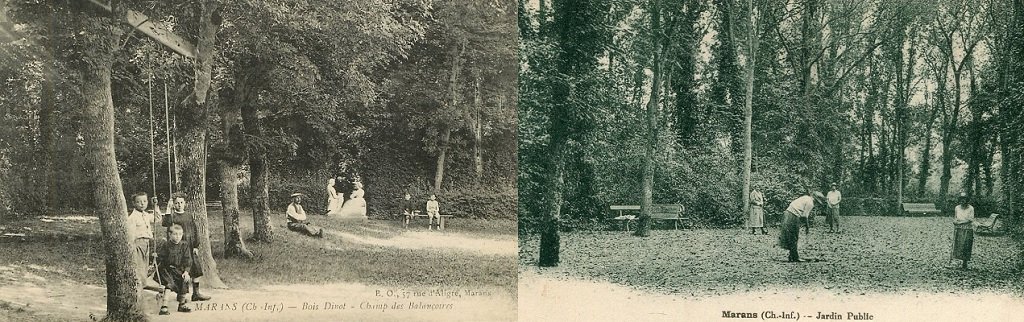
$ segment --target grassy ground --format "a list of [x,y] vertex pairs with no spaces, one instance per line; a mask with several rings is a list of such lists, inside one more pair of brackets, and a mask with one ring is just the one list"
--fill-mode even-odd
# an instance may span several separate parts
[[[445,231],[427,231],[425,222],[414,222],[407,229],[397,220],[373,220],[357,223],[340,221],[320,216],[310,216],[312,222],[323,227],[332,234],[323,239],[312,238],[289,231],[284,226],[284,214],[274,214],[275,240],[270,244],[248,242],[247,246],[257,255],[254,260],[221,258],[223,235],[222,217],[218,211],[212,211],[209,218],[213,250],[222,280],[235,291],[255,290],[268,285],[352,283],[407,288],[442,286],[451,288],[474,287],[492,288],[516,294],[516,260],[514,256],[516,222],[507,220],[453,219]],[[56,217],[29,218],[0,225],[0,233],[24,234],[24,236],[0,237],[0,284],[32,282],[43,288],[60,288],[63,282],[102,288],[105,279],[99,225],[97,220],[68,220]],[[450,239],[473,240],[511,246],[504,252],[474,252],[472,248],[450,249],[444,243]],[[418,236],[412,242],[422,240],[421,246],[400,248],[370,242],[354,242],[340,235],[365,237],[368,241],[385,241]],[[0,299],[0,320],[24,320],[25,312],[21,307],[4,302]],[[244,237],[252,232],[252,218],[246,214],[241,219]],[[160,239],[164,233],[158,229],[157,235]],[[21,303],[15,297],[12,303]]]
[[[1009,237],[976,237],[971,268],[966,271],[948,268],[953,231],[948,218],[862,217],[845,217],[844,232],[840,234],[826,233],[820,219],[808,235],[801,234],[801,257],[816,258],[822,262],[796,264],[784,262],[787,253],[777,246],[778,229],[769,229],[769,235],[751,235],[749,230],[731,229],[654,230],[648,238],[639,238],[622,231],[575,232],[562,235],[561,265],[540,270],[544,275],[563,276],[607,281],[657,292],[697,297],[735,293],[792,289],[821,290],[838,294],[931,292],[991,292],[1021,294],[1020,272],[1014,269],[1018,263],[1016,245]],[[535,266],[539,241],[535,235],[520,240],[520,265]]]

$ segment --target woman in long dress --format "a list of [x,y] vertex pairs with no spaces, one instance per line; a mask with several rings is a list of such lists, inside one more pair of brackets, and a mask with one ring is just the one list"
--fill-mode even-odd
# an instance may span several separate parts
[[359,219],[363,220],[367,219],[367,211],[366,202],[364,198],[365,191],[363,190],[361,182],[357,181],[353,183],[353,190],[350,195],[349,199],[345,201],[340,210],[340,213],[337,217],[341,219]]
[[328,192],[328,203],[326,216],[333,216],[340,215],[343,201],[342,202],[342,197],[337,191],[335,187],[336,183],[335,179],[332,178],[328,180],[327,190]]
[[750,195],[750,212],[748,218],[747,225],[751,230],[751,234],[756,234],[756,228],[760,228],[762,234],[767,235],[767,232],[764,225],[764,212],[763,208],[764,202],[764,196],[760,191],[753,189]]
[[969,205],[967,195],[962,193],[959,198],[960,204],[955,207],[954,212],[955,216],[953,221],[954,227],[954,240],[952,252],[952,259],[962,261],[961,268],[967,269],[968,262],[971,258],[973,246],[974,224],[975,215],[973,206]]

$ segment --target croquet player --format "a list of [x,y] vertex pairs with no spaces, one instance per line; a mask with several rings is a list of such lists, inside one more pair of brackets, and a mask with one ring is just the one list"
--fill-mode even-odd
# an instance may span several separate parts
[[788,261],[793,262],[801,262],[798,252],[798,247],[800,219],[808,219],[816,203],[824,203],[824,197],[821,192],[808,192],[792,201],[784,213],[782,226],[779,240],[781,248],[789,250]]
[[182,244],[191,247],[192,261],[193,264],[189,273],[192,278],[192,301],[206,301],[212,299],[208,296],[201,294],[198,279],[204,275],[201,265],[201,257],[198,252],[199,244],[199,236],[196,227],[195,219],[193,214],[185,212],[186,200],[185,202],[186,194],[178,192],[172,196],[173,200],[168,203],[169,212],[163,216],[162,225],[167,228],[167,236],[170,237],[171,233],[171,227],[176,225],[182,228],[183,232]]

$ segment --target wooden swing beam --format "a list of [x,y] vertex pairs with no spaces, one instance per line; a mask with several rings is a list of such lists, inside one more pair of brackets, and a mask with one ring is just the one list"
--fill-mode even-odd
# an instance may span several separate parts
[[[175,52],[185,57],[195,59],[195,46],[172,32],[163,27],[152,22],[149,17],[139,12],[132,10],[128,10],[125,18],[126,22],[139,31]],[[94,4],[108,11],[112,11],[110,5],[96,0],[89,0]]]

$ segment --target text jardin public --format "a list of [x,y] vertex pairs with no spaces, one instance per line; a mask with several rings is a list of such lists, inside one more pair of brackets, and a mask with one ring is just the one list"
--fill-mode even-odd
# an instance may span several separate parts
[[[799,319],[801,315],[796,311],[781,312],[769,311],[759,312],[742,312],[722,311],[722,318],[738,319]],[[817,312],[817,316],[812,316],[808,315],[803,317],[821,320],[861,320],[865,321],[875,319],[872,314],[864,312],[846,312],[846,315],[836,312]]]

